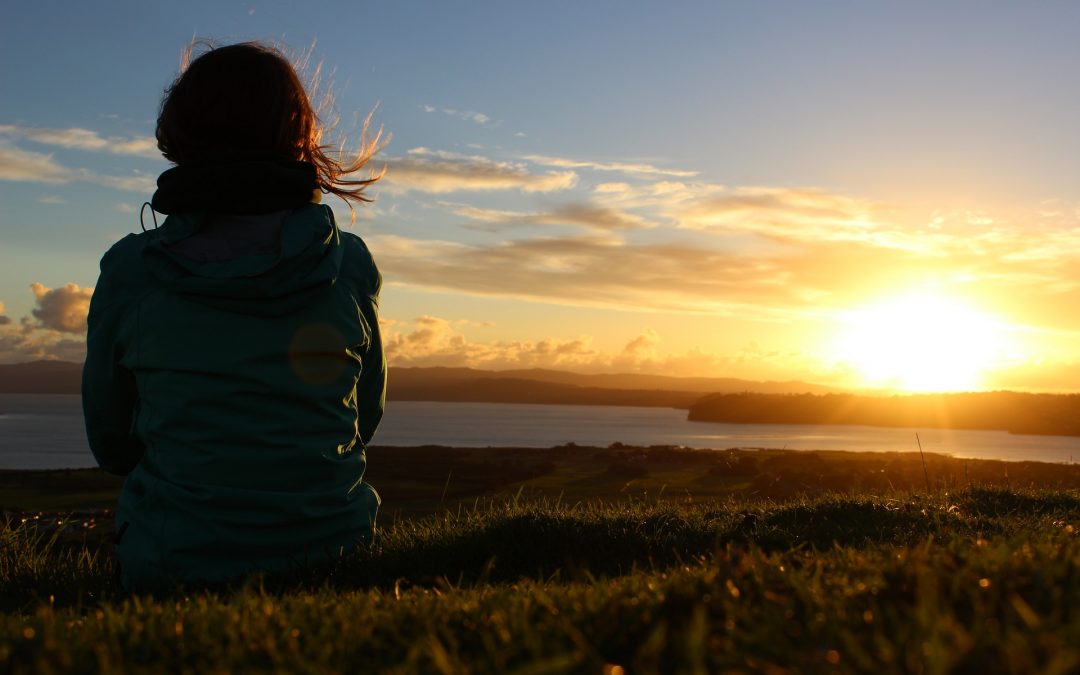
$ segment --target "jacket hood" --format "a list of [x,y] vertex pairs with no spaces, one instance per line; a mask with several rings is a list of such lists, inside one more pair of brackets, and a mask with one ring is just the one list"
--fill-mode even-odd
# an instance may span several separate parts
[[261,241],[242,248],[230,257],[193,255],[200,247],[199,242],[212,236],[211,229],[229,228],[228,219],[199,212],[169,215],[143,251],[143,258],[147,271],[165,286],[189,300],[228,311],[252,315],[278,316],[290,313],[308,304],[312,298],[336,282],[339,275],[343,252],[341,237],[331,210],[323,205],[309,204],[293,211],[247,218],[244,226],[262,228]]

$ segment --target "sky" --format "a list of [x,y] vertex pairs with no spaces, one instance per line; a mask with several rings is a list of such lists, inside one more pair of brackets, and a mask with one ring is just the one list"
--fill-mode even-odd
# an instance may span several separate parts
[[376,162],[388,172],[371,192],[376,202],[352,215],[343,203],[331,203],[342,227],[366,239],[385,278],[380,317],[391,365],[558,369],[807,381],[854,389],[1080,391],[1080,108],[1079,4],[1059,2],[468,2],[161,2],[64,3],[47,1],[7,5],[0,23],[0,362],[83,358],[86,311],[102,253],[121,236],[140,231],[139,210],[168,164],[156,149],[152,135],[162,92],[178,74],[183,50],[194,39],[269,42],[321,69],[321,92],[332,92],[337,137],[355,145],[365,116],[392,138]]

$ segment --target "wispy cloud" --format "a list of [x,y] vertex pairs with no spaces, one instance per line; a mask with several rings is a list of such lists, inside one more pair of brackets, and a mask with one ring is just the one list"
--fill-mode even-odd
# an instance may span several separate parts
[[829,193],[823,190],[812,188],[745,187],[716,194],[674,206],[671,215],[683,228],[746,232],[783,239],[805,240],[836,239],[865,239],[872,230],[878,229],[878,223],[874,217],[877,206],[869,202]]
[[528,155],[523,159],[540,165],[574,169],[588,169],[596,171],[619,172],[631,174],[672,176],[677,177],[696,177],[700,172],[694,171],[662,168],[648,163],[632,162],[610,162],[561,158],[542,155]]
[[20,137],[40,144],[69,149],[161,159],[161,154],[153,137],[104,137],[94,131],[80,128],[54,129],[13,125],[0,125],[0,134],[12,137]]
[[480,112],[468,110],[460,110],[452,108],[440,107],[425,104],[418,107],[428,113],[440,112],[446,115],[454,117],[481,125],[487,124],[492,121],[489,116]]
[[629,244],[608,232],[584,235],[522,239],[490,245],[470,245],[445,241],[418,240],[390,235],[374,236],[371,241],[387,279],[410,285],[484,295],[524,298],[568,305],[613,307],[626,309],[732,313],[754,312],[762,316],[785,317],[793,304],[801,304],[794,289],[786,286],[788,275],[779,261],[743,258],[731,252],[706,247],[670,244]]
[[79,169],[76,174],[78,180],[89,182],[120,190],[145,194],[153,193],[156,188],[156,176],[145,174],[137,174],[129,176],[115,176],[98,174],[85,169]]
[[386,159],[387,170],[386,181],[389,190],[402,192],[413,191],[433,193],[448,193],[458,191],[518,190],[528,193],[545,193],[569,189],[577,184],[577,175],[572,171],[537,174],[529,172],[526,166],[520,163],[497,161],[481,156],[468,156],[442,151],[434,151],[423,148],[414,148],[405,156]]
[[54,161],[51,155],[24,150],[14,146],[0,139],[0,179],[19,182],[38,182],[54,184],[67,182],[71,180],[72,172]]
[[482,208],[468,205],[442,202],[441,205],[450,207],[455,214],[483,224],[480,228],[492,230],[507,227],[534,225],[568,225],[600,230],[626,230],[650,227],[651,223],[641,216],[609,207],[586,204],[570,204],[556,207],[550,211],[538,212],[522,212]]
[[122,190],[143,193],[153,192],[155,185],[155,177],[145,174],[135,174],[128,176],[118,176],[102,174],[83,168],[69,168],[58,163],[51,154],[45,154],[27,150],[17,147],[0,139],[0,180],[20,182],[35,182],[55,185],[76,182],[86,182]]

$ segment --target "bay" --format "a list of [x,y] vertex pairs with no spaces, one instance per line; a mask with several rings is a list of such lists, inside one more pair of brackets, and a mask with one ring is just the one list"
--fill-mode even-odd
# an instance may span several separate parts
[[[617,442],[629,445],[678,445],[697,448],[783,448],[799,450],[917,451],[916,432],[924,450],[969,458],[1066,462],[1080,459],[1080,437],[1014,435],[998,431],[982,431],[815,425],[728,424],[686,421],[686,410],[662,408],[474,403],[408,402],[390,402],[373,444],[376,449],[387,446],[439,445],[473,447],[549,447],[569,443],[604,446]],[[0,394],[0,469],[38,469],[79,468],[96,466],[85,439],[79,396],[72,395]]]

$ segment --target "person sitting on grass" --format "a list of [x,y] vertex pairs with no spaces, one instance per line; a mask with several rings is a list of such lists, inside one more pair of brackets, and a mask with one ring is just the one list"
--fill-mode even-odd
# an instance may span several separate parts
[[275,49],[250,42],[210,49],[191,61],[165,93],[155,129],[159,149],[175,166],[161,174],[151,207],[167,216],[161,227],[123,238],[104,255],[90,307],[82,395],[88,441],[98,463],[107,472],[126,476],[116,512],[116,556],[125,588],[154,588],[176,583],[221,581],[259,570],[272,572],[333,559],[372,539],[380,497],[364,479],[366,448],[383,414],[386,369],[377,316],[381,277],[363,240],[338,228],[332,210],[319,202],[325,192],[357,204],[370,201],[364,191],[382,175],[353,178],[382,146],[365,132],[355,157],[320,144],[325,131],[292,64]]

